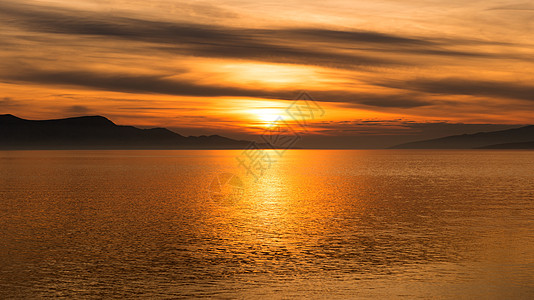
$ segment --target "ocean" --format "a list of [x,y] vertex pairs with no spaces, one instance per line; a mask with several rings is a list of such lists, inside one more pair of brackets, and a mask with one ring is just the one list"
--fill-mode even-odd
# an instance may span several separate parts
[[534,299],[534,151],[454,150],[289,150],[285,152],[264,151],[259,159],[255,153],[238,150],[133,151],[0,151],[0,298],[167,298],[280,299],[297,298],[320,299],[372,298],[389,299]]

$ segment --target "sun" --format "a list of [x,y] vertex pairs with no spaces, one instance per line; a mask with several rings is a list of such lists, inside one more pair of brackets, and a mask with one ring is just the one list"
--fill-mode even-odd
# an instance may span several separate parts
[[249,112],[252,116],[255,119],[263,123],[268,123],[272,122],[276,120],[280,117],[284,117],[284,112],[282,109],[268,108],[262,108],[260,109],[255,109],[249,110]]

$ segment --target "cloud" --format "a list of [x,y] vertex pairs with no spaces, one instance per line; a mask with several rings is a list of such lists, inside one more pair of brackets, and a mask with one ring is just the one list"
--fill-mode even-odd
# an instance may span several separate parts
[[[97,72],[85,70],[64,71],[29,69],[7,74],[0,74],[0,79],[61,86],[74,86],[93,89],[131,93],[156,94],[164,94],[182,96],[209,97],[222,97],[226,96],[263,98],[292,100],[294,96],[294,91],[289,89],[277,89],[245,88],[236,86],[208,85],[163,75],[126,74]],[[378,107],[410,108],[437,104],[427,100],[422,100],[417,94],[387,94],[356,93],[348,91],[322,90],[308,90],[317,101],[338,102],[343,102]]]
[[421,95],[415,93],[393,94],[388,94],[358,93],[346,91],[310,91],[316,100],[320,101],[343,102],[363,105],[375,107],[400,108],[410,108],[435,105],[439,103],[435,101],[421,99]]
[[282,95],[278,93],[266,91],[227,86],[214,86],[199,84],[193,82],[176,79],[172,79],[163,75],[143,75],[106,73],[86,71],[58,71],[28,70],[3,76],[5,79],[44,84],[76,86],[93,88],[103,90],[124,92],[129,93],[153,93],[186,96],[199,96],[206,97],[229,96],[258,97],[266,97],[271,98]]
[[[112,16],[102,14],[71,10],[63,8],[54,9],[38,6],[7,4],[0,4],[0,13],[11,19],[9,25],[22,27],[30,31],[83,36],[98,36],[110,38],[115,38],[159,44],[156,48],[195,56],[235,58],[282,62],[305,63],[320,65],[354,66],[363,65],[390,65],[399,63],[383,58],[375,58],[362,55],[337,53],[331,49],[319,50],[314,47],[307,47],[294,40],[279,40],[276,36],[280,34],[285,34],[287,38],[295,38],[297,32],[226,27],[191,23],[176,23]],[[376,39],[388,40],[385,35],[377,34]],[[372,33],[365,33],[365,39],[369,39]],[[396,38],[406,44],[408,39]],[[397,40],[393,36],[390,40]],[[301,38],[301,42],[307,42]]]
[[86,114],[91,112],[91,108],[90,110],[87,106],[79,105],[72,105],[74,106],[67,107],[66,112],[70,113],[81,114]]
[[403,82],[389,82],[379,84],[387,87],[418,91],[432,94],[453,95],[466,95],[523,100],[534,101],[534,85],[526,85],[517,83],[509,82],[474,80],[459,78],[448,78],[436,80],[421,79]]
[[512,4],[508,5],[497,6],[489,9],[487,10],[495,10],[514,11],[534,11],[534,3],[529,2],[525,2],[525,3]]
[[415,45],[423,46],[435,44],[429,40],[412,37],[405,37],[377,32],[367,31],[346,31],[308,28],[296,29],[272,30],[270,34],[282,34],[291,37],[299,37],[300,39],[313,41],[336,42],[365,43],[380,44]]
[[10,97],[2,97],[4,98],[0,98],[0,110],[3,109],[10,109],[20,107],[21,105],[19,102],[14,100]]
[[[446,47],[454,44],[454,40],[449,40],[423,37],[403,36],[370,31],[344,30],[309,28],[252,29],[181,22],[169,22],[120,16],[62,8],[56,8],[24,4],[0,3],[0,12],[9,22],[4,25],[20,27],[30,31],[38,32],[119,39],[151,43],[152,48],[185,55],[216,58],[245,59],[281,63],[289,63],[351,69],[363,67],[411,65],[417,62],[403,58],[394,58],[391,54],[402,54],[442,56],[491,57],[500,57],[500,55],[482,52],[451,50]],[[418,61],[419,65],[424,63],[423,59]]]

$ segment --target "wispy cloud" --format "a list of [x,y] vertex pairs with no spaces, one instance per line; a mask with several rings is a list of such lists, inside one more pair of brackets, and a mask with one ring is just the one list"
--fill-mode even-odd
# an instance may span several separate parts
[[382,85],[389,87],[407,90],[413,90],[432,94],[451,95],[466,95],[481,96],[495,98],[501,98],[534,101],[534,85],[530,85],[513,82],[491,81],[477,80],[462,78],[446,78],[437,80],[425,79],[420,79],[403,82],[396,82],[382,83]]
[[[416,64],[416,61],[403,59],[384,54],[393,53],[420,55],[480,57],[498,57],[502,55],[481,51],[454,50],[446,48],[455,45],[454,40],[438,38],[395,35],[372,31],[342,30],[333,30],[318,28],[293,28],[263,29],[241,28],[179,22],[167,22],[120,16],[62,8],[54,8],[24,4],[2,3],[0,13],[11,20],[7,25],[23,28],[29,31],[82,36],[97,36],[110,39],[119,39],[152,43],[153,47],[176,53],[194,56],[258,60],[272,62],[305,64],[341,68],[354,68],[360,66],[383,66]],[[472,39],[471,43],[478,42]]]
[[46,71],[34,69],[26,72],[12,72],[3,80],[15,80],[19,81],[43,84],[75,86],[130,93],[154,93],[185,96],[235,96],[258,97],[272,97],[272,93],[260,90],[210,85],[203,85],[188,81],[173,79],[163,75],[146,75],[120,74],[85,71]]
[[496,6],[488,9],[489,10],[496,10],[515,11],[534,11],[534,3],[530,2],[523,2],[521,3],[517,3],[513,4]]

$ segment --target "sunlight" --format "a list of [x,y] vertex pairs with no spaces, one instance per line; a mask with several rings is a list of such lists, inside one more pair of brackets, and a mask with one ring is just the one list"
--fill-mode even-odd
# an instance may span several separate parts
[[262,122],[269,123],[275,121],[278,117],[282,116],[282,118],[285,114],[285,111],[281,109],[271,108],[262,108],[258,109],[252,109],[247,111],[254,117],[252,118],[256,119]]

